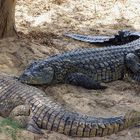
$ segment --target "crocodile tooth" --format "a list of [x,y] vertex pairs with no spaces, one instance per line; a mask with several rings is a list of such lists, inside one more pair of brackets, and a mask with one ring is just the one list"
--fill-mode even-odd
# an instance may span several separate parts
[[105,125],[101,122],[102,123],[98,123],[98,126],[102,128],[105,128]]
[[99,127],[97,123],[92,123],[91,126],[96,129],[99,129]]

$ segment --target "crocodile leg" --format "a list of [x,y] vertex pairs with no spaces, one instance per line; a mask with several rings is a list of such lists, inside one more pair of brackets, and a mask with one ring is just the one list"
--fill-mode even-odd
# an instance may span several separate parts
[[29,120],[30,111],[29,106],[25,105],[20,105],[16,107],[15,107],[11,112],[9,116],[9,118],[11,118],[17,122],[18,122],[18,125],[19,123],[22,128],[26,128]]
[[31,117],[30,110],[29,106],[27,105],[20,105],[16,107],[15,107],[11,112],[9,116],[9,118],[10,118],[16,121],[20,126],[20,127],[25,128],[27,128],[28,131],[38,134],[43,134],[43,133],[39,127],[38,127],[36,123],[33,119],[33,117]]
[[140,60],[137,55],[134,54],[134,53],[130,53],[126,55],[126,64],[129,69],[135,74],[140,73]]
[[117,41],[116,43],[118,43],[118,45],[125,44],[140,38],[140,32],[133,31],[127,30],[122,30],[118,31],[118,33],[119,34],[115,35],[115,37]]
[[34,133],[39,134],[43,134],[43,133],[39,127],[38,127],[36,123],[33,119],[34,118],[30,118],[30,119],[27,126],[27,130]]
[[108,88],[106,86],[102,85],[98,82],[95,81],[86,75],[81,73],[73,73],[69,75],[68,76],[66,82],[66,83],[74,85],[83,87],[87,89],[103,89]]
[[129,77],[130,77],[134,80],[138,82],[140,82],[140,60],[137,55],[136,55],[133,53],[128,53],[130,54],[126,55],[126,64],[130,71],[128,71],[128,73]]

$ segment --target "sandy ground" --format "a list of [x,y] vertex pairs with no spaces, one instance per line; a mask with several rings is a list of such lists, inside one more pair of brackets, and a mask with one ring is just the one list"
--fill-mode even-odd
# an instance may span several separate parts
[[[126,29],[140,30],[140,25],[139,23],[140,19],[139,15],[140,11],[140,0],[107,0],[109,1],[101,0],[44,0],[38,0],[34,1],[30,0],[18,0],[16,8],[16,25],[19,32],[20,39],[11,38],[0,41],[0,71],[12,75],[20,75],[27,65],[34,60],[36,60],[50,56],[50,55],[74,49],[78,48],[93,47],[98,47],[93,45],[73,40],[65,37],[62,33],[69,32],[87,34],[113,34],[121,29]],[[97,116],[110,116],[124,114],[128,110],[135,109],[140,111],[140,89],[137,84],[131,82],[126,79],[123,81],[117,81],[107,84],[108,88],[104,91],[88,90],[78,87],[67,85],[58,85],[44,88],[48,96],[52,96],[55,100],[75,110],[85,114]],[[24,130],[17,133],[17,140],[26,140],[24,139],[33,140],[70,140],[75,139],[53,132],[47,132],[42,136],[33,134]],[[89,140],[136,140],[140,140],[140,128],[133,128],[102,138],[90,138]],[[4,133],[0,133],[0,140],[11,140],[11,138]],[[76,140],[80,140],[80,138],[76,138]],[[83,140],[88,140],[87,137]]]

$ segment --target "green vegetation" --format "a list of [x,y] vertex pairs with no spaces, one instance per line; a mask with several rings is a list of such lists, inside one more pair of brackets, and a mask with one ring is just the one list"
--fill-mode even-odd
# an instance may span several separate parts
[[0,121],[0,133],[2,133],[2,132],[8,135],[13,139],[11,140],[17,140],[17,133],[19,129],[21,129],[20,125],[16,122],[8,118],[6,118],[1,120]]

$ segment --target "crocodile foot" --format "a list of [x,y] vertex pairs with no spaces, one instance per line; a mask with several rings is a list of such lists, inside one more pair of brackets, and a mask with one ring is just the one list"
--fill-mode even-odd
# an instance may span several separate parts
[[11,112],[9,116],[9,118],[11,118],[17,122],[22,128],[26,128],[28,124],[29,120],[30,112],[29,107],[25,105],[20,105],[16,107],[11,111]]

